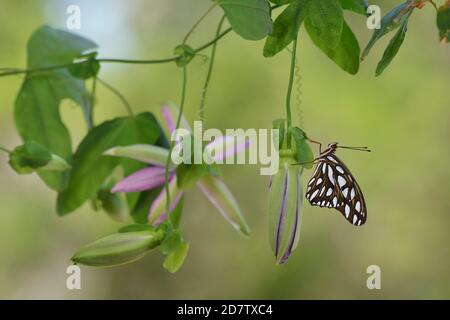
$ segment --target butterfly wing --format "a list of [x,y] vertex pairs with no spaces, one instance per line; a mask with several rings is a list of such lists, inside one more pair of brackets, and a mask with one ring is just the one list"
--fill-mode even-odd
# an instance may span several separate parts
[[333,170],[329,163],[324,159],[320,159],[313,174],[311,179],[309,180],[306,193],[306,197],[310,203],[312,205],[331,208],[336,208],[343,203],[340,190],[339,190]]
[[354,225],[359,226],[365,223],[367,218],[367,210],[363,194],[358,184],[349,170],[342,161],[333,154],[320,158],[316,170],[308,184],[306,196],[311,205],[317,205],[323,207],[335,208],[340,211],[347,220]]

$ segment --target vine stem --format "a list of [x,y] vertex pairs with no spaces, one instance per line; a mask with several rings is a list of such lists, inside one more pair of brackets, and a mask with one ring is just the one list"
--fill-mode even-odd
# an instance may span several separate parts
[[92,81],[92,85],[90,101],[90,106],[89,125],[89,129],[91,129],[94,125],[94,107],[96,98],[97,80],[98,80],[97,76],[95,76]]
[[[170,141],[169,154],[166,160],[165,167],[165,185],[164,183],[166,194],[166,216],[169,217],[170,213],[170,206],[171,202],[170,198],[169,175],[169,169],[171,158],[172,150],[173,152],[174,142],[170,136]],[[184,65],[182,73],[182,87],[180,103],[180,108],[176,123],[175,131],[174,132],[176,137],[176,132],[180,125],[182,116],[183,115],[186,95],[187,81],[187,67]],[[167,221],[171,221],[168,218]]]
[[129,103],[126,99],[119,91],[109,84],[103,80],[97,77],[96,79],[97,81],[108,89],[118,97],[123,103],[130,117],[134,116],[133,111]]
[[[297,40],[297,34],[293,40],[293,44],[291,56],[291,61],[290,70],[289,81],[286,99],[286,108],[287,126],[288,130],[292,125],[291,104],[292,91],[294,80],[296,62]],[[291,144],[291,135],[287,134],[287,147],[290,148]]]
[[[70,63],[55,65],[45,67],[21,69],[17,68],[1,68],[8,71],[0,73],[0,77],[27,73],[41,72],[50,71],[58,69],[62,69],[67,68],[74,65],[81,64],[87,62],[84,60]],[[182,56],[175,56],[167,58],[147,60],[127,59],[105,58],[99,58],[95,60],[101,63],[112,63],[135,64],[160,64],[174,62],[178,60]],[[228,28],[220,34],[210,41],[194,50],[194,53],[198,53],[204,50],[213,45],[222,38],[229,33],[233,29]]]
[[[201,98],[199,109],[199,117],[201,121],[204,121],[205,115],[205,105],[206,97],[210,82],[214,66],[215,58],[217,47],[217,43],[216,41],[212,47],[212,48],[208,71],[206,79],[204,85],[202,93]],[[219,35],[226,17],[225,14],[221,19],[218,25],[216,33],[216,37]]]
[[183,44],[185,44],[189,38],[198,26],[206,17],[217,5],[217,4],[214,0],[214,2],[205,12],[197,21],[188,32],[184,38],[183,40]]
[[[67,68],[74,65],[81,64],[86,62],[86,60],[64,64],[50,66],[37,68],[29,68],[25,69],[15,68],[0,68],[0,70],[7,70],[0,73],[0,77],[12,75],[33,73],[34,72],[40,72],[51,71],[51,70]],[[152,59],[148,60],[130,59],[104,58],[99,58],[95,60],[101,63],[112,63],[135,64],[158,64],[174,62],[181,58],[181,56],[174,56],[170,57],[161,59]],[[233,30],[231,27],[222,32],[215,38],[203,45],[195,49],[194,48],[194,53],[198,53],[204,50],[213,45],[222,38]],[[273,5],[270,10],[275,10],[283,5]]]
[[2,151],[6,153],[10,154],[13,153],[9,150],[5,148],[0,146],[0,151]]

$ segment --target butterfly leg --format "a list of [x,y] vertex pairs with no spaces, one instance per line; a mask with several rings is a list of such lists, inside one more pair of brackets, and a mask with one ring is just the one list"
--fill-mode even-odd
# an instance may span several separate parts
[[323,144],[319,142],[311,139],[309,138],[307,138],[308,141],[315,144],[319,145],[319,154],[323,152],[321,152],[322,145]]

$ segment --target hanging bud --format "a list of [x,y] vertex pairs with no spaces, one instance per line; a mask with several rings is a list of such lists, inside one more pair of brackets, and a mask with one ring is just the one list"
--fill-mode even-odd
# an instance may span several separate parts
[[280,169],[277,174],[271,177],[269,201],[269,232],[271,246],[276,258],[278,264],[282,264],[286,262],[292,252],[298,244],[301,220],[302,206],[302,188],[300,178],[302,167],[295,164],[296,160],[292,158],[280,158]]
[[91,266],[110,266],[128,263],[135,261],[141,258],[149,251],[159,245],[160,245],[164,237],[164,234],[162,230],[147,230],[143,231],[136,231],[119,233],[113,234],[92,243],[82,248],[72,257],[72,261],[79,264]]

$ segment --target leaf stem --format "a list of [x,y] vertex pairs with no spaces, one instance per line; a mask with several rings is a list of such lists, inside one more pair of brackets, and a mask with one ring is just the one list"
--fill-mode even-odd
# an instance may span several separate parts
[[190,37],[197,27],[205,18],[217,5],[218,4],[214,1],[213,3],[204,13],[197,21],[188,32],[184,38],[183,40],[183,44],[186,44],[187,41],[189,37]]
[[134,115],[131,107],[129,103],[126,99],[119,91],[109,84],[103,80],[97,77],[97,81],[107,88],[108,89],[120,99],[123,103],[130,117]]
[[[207,76],[204,85],[202,93],[201,98],[199,109],[199,117],[201,121],[204,121],[205,117],[205,107],[206,97],[210,82],[213,70],[214,65],[217,46],[217,42],[215,42],[212,47],[211,55],[209,63],[209,66]],[[216,33],[216,37],[219,35],[226,17],[224,14],[218,25]]]
[[[165,167],[165,185],[164,183],[166,194],[166,216],[169,217],[170,213],[170,206],[171,202],[170,198],[169,175],[169,169],[171,158],[172,150],[173,152],[174,142],[170,136],[170,141],[169,154],[166,160]],[[178,129],[180,125],[185,103],[187,83],[187,68],[185,65],[182,70],[182,88],[180,102],[180,108],[176,123],[175,131],[174,132]],[[168,218],[167,221],[171,221]]]
[[[287,128],[291,128],[292,124],[291,107],[291,103],[292,91],[294,80],[296,62],[297,40],[297,34],[293,40],[293,44],[291,56],[291,61],[290,70],[289,81],[286,99],[286,106]],[[287,138],[287,147],[290,148],[291,144],[291,137],[288,133]]]

